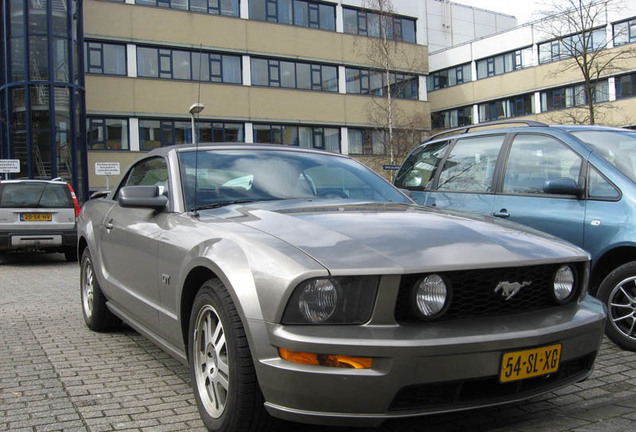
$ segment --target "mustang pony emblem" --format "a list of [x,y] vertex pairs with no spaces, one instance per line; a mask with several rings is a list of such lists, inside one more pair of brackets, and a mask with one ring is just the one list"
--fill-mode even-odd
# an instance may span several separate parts
[[505,298],[505,300],[508,300],[518,293],[520,289],[531,284],[531,282],[527,281],[522,283],[516,282],[512,283],[504,281],[498,284],[494,291],[497,294],[501,289],[501,293]]

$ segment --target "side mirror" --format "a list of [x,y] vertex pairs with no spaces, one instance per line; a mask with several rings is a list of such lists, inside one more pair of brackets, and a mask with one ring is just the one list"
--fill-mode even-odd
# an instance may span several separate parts
[[168,204],[168,198],[160,193],[160,187],[156,186],[127,186],[122,188],[119,192],[118,197],[118,201],[121,206],[124,207],[149,208],[158,211],[162,210]]
[[546,181],[544,185],[544,192],[548,194],[563,195],[575,195],[578,199],[581,195],[581,192],[576,181],[571,178],[562,177],[551,179]]

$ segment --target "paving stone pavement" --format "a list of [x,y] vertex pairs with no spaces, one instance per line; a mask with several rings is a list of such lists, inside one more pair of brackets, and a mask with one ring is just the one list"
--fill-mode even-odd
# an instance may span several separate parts
[[[129,328],[106,334],[92,333],[84,326],[79,303],[78,265],[65,262],[60,254],[17,255],[0,255],[0,431],[75,431],[90,432],[113,431],[205,431],[198,414],[190,386],[187,368]],[[606,340],[598,357],[594,374],[587,381],[520,403],[492,408],[388,422],[378,429],[356,429],[357,432],[483,432],[619,432],[636,430],[636,353],[621,350]],[[348,432],[354,429],[285,424],[283,432]]]

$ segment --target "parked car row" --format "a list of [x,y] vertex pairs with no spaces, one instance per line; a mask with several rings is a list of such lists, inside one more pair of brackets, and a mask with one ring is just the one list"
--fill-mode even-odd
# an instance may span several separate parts
[[468,409],[526,399],[585,379],[591,373],[604,330],[619,346],[636,351],[636,250],[633,221],[636,173],[636,132],[608,127],[553,126],[527,121],[525,126],[489,124],[446,132],[415,148],[402,164],[393,186],[345,155],[278,146],[231,144],[173,146],[149,151],[128,168],[115,188],[94,195],[81,210],[71,186],[61,180],[0,181],[0,251],[24,249],[65,252],[67,260],[80,258],[80,295],[85,324],[94,331],[109,331],[126,322],[189,367],[195,398],[203,421],[210,431],[272,431],[284,420],[330,425],[375,426],[388,419]]
[[476,132],[454,131],[458,133],[440,136],[416,147],[406,159],[396,177],[395,186],[408,190],[416,202],[423,205],[460,210],[523,224],[566,240],[588,251],[591,256],[590,292],[606,303],[609,315],[607,334],[614,342],[626,349],[636,349],[636,165],[636,132],[624,129],[593,126],[551,126],[531,121],[527,127],[512,127],[506,124]]

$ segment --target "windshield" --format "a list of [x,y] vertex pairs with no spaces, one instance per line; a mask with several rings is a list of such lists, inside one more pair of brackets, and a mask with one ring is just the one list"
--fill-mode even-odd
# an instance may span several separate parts
[[179,155],[185,200],[187,209],[211,207],[239,202],[287,199],[351,199],[376,202],[410,202],[406,197],[372,171],[355,161],[337,156],[309,153],[272,150],[238,150],[225,150],[199,151],[198,159],[194,151],[183,152]]
[[632,132],[614,131],[575,131],[571,133],[582,141],[589,145],[594,151],[614,166],[621,172],[636,183],[636,133]]

